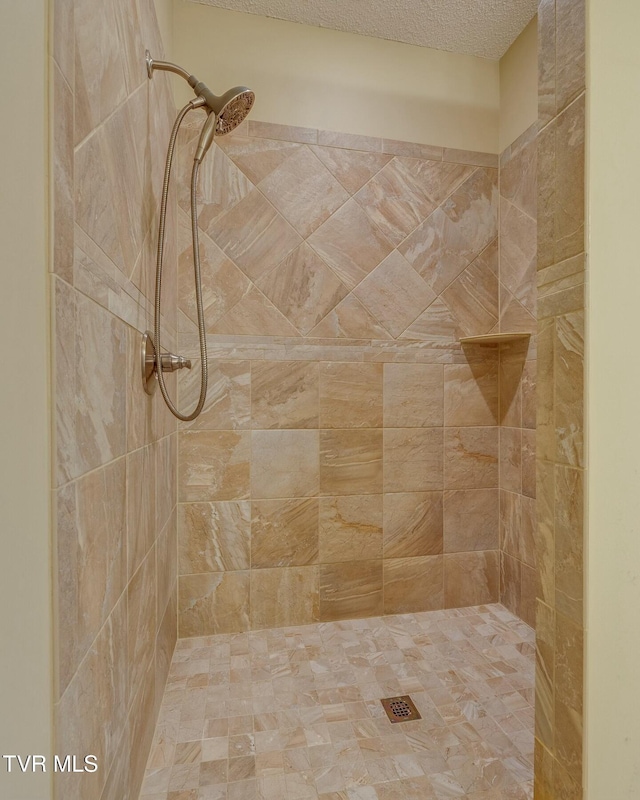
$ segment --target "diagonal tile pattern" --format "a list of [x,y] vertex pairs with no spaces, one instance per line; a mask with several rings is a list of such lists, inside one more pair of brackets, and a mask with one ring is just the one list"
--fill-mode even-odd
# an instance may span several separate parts
[[[140,800],[441,800],[461,796],[473,800],[530,800],[533,796],[533,631],[502,607],[495,605],[283,628],[240,634],[181,640],[175,650]],[[394,725],[388,721],[379,700],[384,697],[410,693],[423,719]],[[306,568],[293,568],[290,572],[301,575]]]

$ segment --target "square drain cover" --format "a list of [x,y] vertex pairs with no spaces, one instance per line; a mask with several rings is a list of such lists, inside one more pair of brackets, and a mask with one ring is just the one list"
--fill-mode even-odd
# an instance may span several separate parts
[[410,696],[403,696],[387,698],[380,700],[389,719],[393,723],[422,719]]

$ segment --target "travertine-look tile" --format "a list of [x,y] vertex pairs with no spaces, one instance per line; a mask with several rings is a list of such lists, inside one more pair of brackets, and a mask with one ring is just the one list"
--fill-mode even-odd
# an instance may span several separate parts
[[320,364],[320,386],[319,415],[320,427],[325,428],[373,427],[382,427],[383,417],[383,364],[325,362]]
[[498,273],[498,243],[496,239],[446,288],[441,297],[456,319],[460,329],[466,336],[479,335],[491,331],[498,321],[499,310]]
[[320,615],[322,620],[331,620],[375,616],[383,614],[383,581],[382,560],[328,564],[320,566]]
[[129,583],[127,590],[128,644],[128,688],[131,696],[135,696],[144,682],[146,673],[153,664],[155,653],[156,615],[156,550],[152,548]]
[[401,614],[409,612],[436,610],[442,608],[444,603],[444,573],[442,556],[425,556],[427,557],[386,559],[383,563],[384,614]]
[[536,467],[535,463],[536,457],[536,435],[535,430],[522,429],[522,493],[528,497],[535,498],[536,494]]
[[446,428],[444,444],[445,450],[445,489],[470,489],[497,488],[499,476],[498,472],[499,460],[499,429],[486,427],[478,428],[466,427],[468,428]]
[[496,361],[488,360],[484,362],[473,362],[467,365],[444,365],[444,416],[446,426],[478,426],[495,425],[498,418],[498,370]]
[[254,189],[230,211],[218,218],[208,231],[213,240],[238,267],[251,279],[255,280],[275,267],[277,263],[301,243],[301,238],[295,231],[258,190]]
[[457,341],[463,334],[458,321],[450,309],[439,297],[400,335],[399,340],[417,340],[428,341],[442,345]]
[[500,279],[509,291],[517,296],[518,291],[529,274],[535,274],[537,247],[537,226],[536,221],[503,198],[501,202],[500,225]]
[[319,562],[324,563],[365,560],[369,558],[382,559],[383,533],[383,495],[364,495],[359,496],[325,497],[320,498],[319,517]]
[[577,311],[557,318],[555,326],[555,431],[556,447],[555,458],[557,462],[579,467],[584,466],[584,403],[583,399],[584,363],[584,331],[585,311]]
[[208,333],[234,335],[275,336],[283,336],[292,337],[299,336],[299,332],[264,294],[255,286],[251,286],[238,303],[234,306],[215,323],[209,327]]
[[179,505],[179,567],[181,575],[223,571],[248,569],[250,565],[251,518],[250,505],[246,500],[238,502],[190,503]]
[[254,362],[251,375],[251,391],[252,429],[288,428],[297,429],[318,427],[318,417],[319,367],[317,363],[284,361],[280,362]]
[[522,442],[521,429],[517,428],[509,428],[504,426],[500,428],[500,487],[504,490],[512,492],[521,493],[522,489]]
[[252,440],[251,490],[253,499],[266,498],[304,497],[318,494],[319,485],[319,440],[317,431],[283,431],[255,431],[251,433]]
[[566,107],[585,87],[585,69],[586,13],[585,4],[579,0],[563,0],[556,3],[556,33],[557,37],[556,52],[556,102],[558,112]]
[[384,423],[386,427],[434,427],[443,425],[444,401],[444,375],[442,366],[413,364],[384,364]]
[[444,581],[445,607],[462,607],[475,604],[479,602],[486,603],[496,602],[499,594],[499,560],[497,551],[482,551],[451,554],[444,556]]
[[[223,361],[210,359],[209,366],[207,396],[204,407],[199,417],[189,425],[192,429],[203,430],[229,430],[246,429],[250,427],[251,400],[251,366],[249,361]],[[179,381],[180,400],[189,408],[195,406],[200,390],[199,362],[192,370],[180,372]]]
[[380,323],[395,337],[399,336],[431,303],[437,297],[434,293],[398,252],[394,251],[355,288],[354,293]]
[[253,501],[251,511],[251,569],[273,567],[303,566],[318,563],[318,526],[319,508],[317,498],[304,500],[273,500]]
[[304,243],[288,256],[273,270],[257,282],[258,286],[296,328],[305,336],[318,323],[348,294],[348,290],[335,274],[322,260],[308,244]]
[[251,629],[271,628],[284,625],[306,625],[319,620],[319,567],[315,566],[283,568],[279,569],[264,569],[251,571]]
[[248,178],[252,183],[257,184],[270,174],[292,155],[302,148],[299,144],[283,141],[277,141],[272,138],[255,138],[234,135],[222,137],[216,140],[217,144]]
[[349,193],[353,195],[391,160],[391,155],[382,154],[377,152],[369,152],[322,146],[312,146],[311,150],[322,162]]
[[181,637],[205,636],[217,633],[231,633],[247,630],[249,626],[249,594],[250,572],[229,572],[183,576],[179,578],[179,632]]
[[260,182],[259,188],[273,204],[288,222],[304,237],[308,236],[338,208],[347,200],[348,194],[316,156],[307,148],[303,146]]
[[251,452],[250,432],[237,431],[182,431],[179,435],[179,498],[181,502],[244,499],[249,497],[249,487]]
[[318,140],[318,132],[316,129],[294,126],[290,126],[264,122],[250,119],[248,120],[249,132],[249,136],[259,138],[291,142],[295,142],[311,144],[316,144]]
[[320,493],[324,495],[377,494],[382,493],[382,430],[365,430],[336,429],[320,431]]
[[443,430],[438,428],[426,429],[412,428],[389,429],[384,430],[384,492],[417,492],[443,489]]
[[556,465],[555,471],[555,605],[558,610],[577,624],[582,624],[583,582],[583,570],[584,547],[582,534],[584,519],[584,476],[582,470]]
[[325,338],[378,339],[387,340],[392,337],[386,330],[360,302],[354,295],[350,294],[340,303],[309,333],[312,337]]
[[344,284],[351,290],[386,258],[393,249],[392,245],[375,225],[370,220],[354,200],[349,200],[308,238],[308,242],[324,261],[329,265]]
[[497,489],[479,489],[475,490],[452,490],[444,492],[444,553],[460,553],[485,550],[497,550],[499,546],[499,498]]
[[402,558],[437,555],[443,553],[443,500],[441,492],[427,492],[423,493],[394,493],[384,495],[384,558]]
[[154,542],[158,532],[156,528],[156,462],[154,448],[146,447],[127,455],[127,481],[128,485],[127,498],[127,538],[128,574],[132,576],[148,552]]

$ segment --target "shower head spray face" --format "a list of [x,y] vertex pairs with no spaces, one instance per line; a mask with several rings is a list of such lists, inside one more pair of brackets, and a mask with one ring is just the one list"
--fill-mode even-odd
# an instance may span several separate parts
[[217,115],[216,135],[225,135],[233,130],[242,123],[250,112],[255,101],[255,93],[246,87],[235,87],[224,94],[220,99],[224,104]]

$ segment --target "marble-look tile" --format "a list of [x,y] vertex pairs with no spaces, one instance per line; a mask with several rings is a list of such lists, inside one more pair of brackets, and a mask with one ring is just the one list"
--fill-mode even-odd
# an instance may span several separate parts
[[537,248],[537,222],[506,200],[501,199],[500,228],[500,280],[511,293],[518,296],[518,292],[531,273],[535,276]]
[[264,139],[311,144],[316,144],[318,140],[318,130],[310,128],[270,123],[248,119],[249,131],[249,136]]
[[521,565],[519,561],[504,552],[500,552],[500,559],[501,572],[500,577],[500,602],[514,614],[519,614],[521,579]]
[[537,525],[536,499],[523,495],[521,498],[521,526],[519,546],[519,559],[526,565],[532,568],[536,567]]
[[129,454],[127,458],[127,540],[128,574],[132,576],[148,553],[159,532],[156,523],[156,456],[155,449],[149,446]]
[[55,62],[70,87],[74,86],[75,78],[74,59],[75,53],[74,40],[75,32],[74,5],[73,0],[55,0],[52,11],[52,30],[51,34],[52,44],[52,54]]
[[249,629],[249,615],[250,573],[246,571],[184,576],[179,578],[179,637],[206,636],[218,633],[236,633]]
[[539,123],[541,127],[553,119],[556,114],[556,0],[541,0],[538,4],[538,107]]
[[360,189],[391,160],[391,155],[382,154],[377,152],[363,152],[354,150],[342,149],[336,147],[312,146],[312,151],[316,155],[348,192],[352,195]]
[[440,555],[443,551],[443,498],[441,492],[425,492],[423,493],[389,493],[384,496],[384,558],[404,558]]
[[239,203],[228,212],[217,219],[208,232],[212,239],[224,252],[250,279],[255,280],[272,269],[297,246],[301,243],[301,238],[296,232],[257,189],[254,189]]
[[511,556],[520,559],[522,542],[521,540],[522,528],[522,497],[519,493],[500,490],[500,541],[501,549]]
[[445,426],[489,426],[497,424],[498,414],[498,370],[496,361],[487,360],[486,362],[476,362],[466,365],[444,365],[444,410]]
[[[176,555],[178,551],[178,516],[176,507],[172,512],[164,529],[159,535],[156,542],[157,576],[157,608],[156,619],[158,627],[158,636],[169,636],[172,622],[165,618],[167,614],[176,616],[175,602],[177,591],[178,559]],[[174,619],[173,633],[174,637],[177,630],[177,624]],[[172,650],[167,660],[171,660]],[[161,635],[163,625],[165,629]]]
[[311,496],[318,494],[319,484],[319,439],[317,431],[290,430],[253,431],[251,435],[252,456],[251,471],[251,490],[253,499],[262,499]]
[[354,293],[380,323],[395,337],[399,336],[433,301],[437,297],[434,293],[398,252],[394,251],[355,288]]
[[251,444],[249,432],[237,431],[182,431],[179,435],[179,501],[187,502],[244,499],[249,497],[249,486],[251,455]]
[[372,220],[385,234],[396,247],[451,194],[453,190],[469,176],[472,170],[466,167],[447,163],[410,158],[396,157],[358,192],[356,199]]
[[485,550],[497,550],[499,546],[499,498],[497,489],[480,489],[476,490],[449,490],[444,492],[444,553],[462,553]]
[[301,149],[300,144],[266,138],[253,138],[235,135],[222,137],[216,140],[217,144],[245,175],[250,181],[256,185],[270,174],[292,155]]
[[490,603],[497,602],[499,593],[499,560],[497,551],[480,551],[451,554],[444,556],[444,586],[445,608],[463,607],[480,603]]
[[393,429],[389,428],[384,430],[384,492],[418,492],[443,489],[443,430],[438,428],[421,429],[415,428],[408,428]]
[[453,194],[450,198],[419,226],[400,246],[399,250],[424,279],[436,294],[440,294],[497,236],[497,170],[477,169]]
[[504,490],[517,493],[521,493],[522,489],[522,440],[520,428],[516,428],[500,427],[500,487]]
[[303,243],[300,247],[296,248],[280,265],[258,281],[258,286],[261,290],[299,331],[305,335],[329,313],[348,294],[348,290],[335,274],[307,244]]
[[318,427],[319,390],[319,364],[298,361],[267,362],[254,362],[251,375],[251,424],[254,429],[288,428],[295,429]]
[[443,160],[449,162],[482,167],[490,167],[494,168],[498,167],[498,158],[495,154],[449,148],[444,148],[443,155]]
[[585,87],[585,72],[586,14],[585,3],[578,0],[560,0],[556,5],[556,101],[557,111],[564,109]]
[[352,199],[348,201],[309,237],[308,243],[333,270],[350,291],[389,255],[394,248],[376,225],[374,225],[357,203]]
[[445,450],[445,489],[474,489],[497,488],[499,476],[499,429],[495,427],[485,427],[479,428],[468,427],[464,428],[445,428],[444,446]]
[[[205,233],[200,233],[200,251],[204,316],[209,329],[241,300],[250,288],[250,281]],[[179,282],[178,297],[179,307],[193,324],[197,324],[197,314],[195,290],[193,277],[194,273],[191,226],[190,221],[186,214],[179,209],[178,214],[178,268]]]
[[162,531],[170,517],[177,503],[177,467],[178,463],[177,450],[177,432],[156,441],[155,450],[156,472],[156,485],[155,522],[156,536]]
[[[249,361],[231,361],[209,360],[208,386],[205,404],[200,416],[186,426],[194,430],[231,430],[246,429],[250,427],[251,402],[251,366]],[[180,373],[179,395],[181,403],[188,408],[194,407],[200,390],[199,360],[192,370],[187,371],[187,375]]]
[[360,302],[354,295],[350,294],[341,302],[308,334],[313,337],[323,338],[390,339],[390,335],[386,330]]
[[537,571],[537,597],[550,606],[555,607],[555,473],[554,464],[537,459],[537,491],[536,506],[537,514],[536,551],[535,555]]
[[263,569],[251,571],[251,629],[272,628],[278,626],[293,626],[310,624],[319,620],[319,566],[306,566],[281,569]]
[[154,547],[148,554],[131,580],[127,588],[128,634],[128,679],[129,695],[132,699],[140,690],[148,670],[154,665],[155,649],[155,637],[157,628],[156,615],[156,556]]
[[439,365],[403,364],[384,364],[384,423],[386,427],[436,427],[444,424],[444,377],[443,368]]
[[371,558],[378,559],[382,558],[383,549],[383,495],[363,495],[359,496],[320,497],[319,516],[319,563],[328,563],[350,561],[354,562]]
[[383,569],[381,560],[372,560],[368,561],[350,562],[320,565],[320,617],[323,621],[376,616],[383,614]]
[[536,610],[536,700],[535,733],[537,738],[548,748],[553,747],[553,716],[554,710],[553,695],[555,652],[555,611],[541,601],[537,599]]
[[211,333],[221,335],[246,335],[299,337],[298,331],[263,293],[255,286],[251,286],[241,300],[207,330]]
[[224,571],[250,569],[251,523],[251,510],[249,501],[211,503],[181,503],[178,507],[178,554],[180,575],[185,575]]
[[333,147],[363,151],[380,152],[382,148],[382,140],[378,138],[362,135],[330,131],[318,130],[318,144],[324,146]]
[[259,183],[259,188],[299,234],[306,238],[328,218],[347,200],[349,195],[317,157],[304,146],[287,159]]
[[399,614],[440,609],[444,607],[444,579],[443,556],[424,556],[423,557],[386,559],[383,563],[384,607],[384,614]]
[[498,321],[499,312],[498,269],[498,240],[496,238],[441,294],[442,299],[449,308],[457,321],[460,330],[467,336],[484,334],[492,330]]
[[319,508],[318,499],[311,498],[303,500],[272,500],[254,501],[251,505],[251,569],[277,567],[305,566],[317,563],[319,548],[319,535],[318,530]]
[[429,341],[434,343],[447,344],[457,341],[463,334],[458,321],[449,308],[439,297],[400,335],[399,340],[412,340]]
[[[73,94],[58,65],[54,61],[52,68],[53,109],[52,158],[53,175],[52,220],[53,271],[69,283],[73,283],[74,218],[74,163]],[[73,9],[67,9],[67,3],[59,3],[63,15],[69,13],[73,19]],[[55,24],[58,14],[58,7],[53,14]]]
[[537,143],[538,127],[536,122],[508,148],[508,158],[501,159],[500,178],[500,189],[501,197],[507,200],[520,210],[535,220],[537,215]]
[[584,334],[585,314],[583,310],[556,318],[554,347],[555,351],[555,433],[556,447],[555,458],[557,462],[579,467],[584,467]]
[[378,494],[382,493],[382,463],[383,451],[382,442],[383,438],[381,430],[334,429],[336,430],[320,430],[320,494],[329,496],[340,495]]
[[584,476],[582,470],[556,465],[555,474],[555,607],[576,624],[582,624],[583,609],[584,511]]
[[431,161],[443,161],[443,149],[442,147],[425,144],[408,142],[390,139],[383,139],[382,146],[383,153],[410,158],[423,159]]
[[57,562],[57,697],[61,696],[95,637],[116,603],[127,583],[126,544],[126,478],[125,459],[119,459],[106,467],[91,473],[59,490],[56,500]]
[[557,119],[556,141],[555,220],[555,262],[559,262],[582,252],[585,248],[584,218],[585,212],[585,100],[583,95],[572,103]]
[[319,364],[320,370],[319,422],[321,428],[383,427],[383,364],[324,362]]
[[536,494],[536,467],[535,463],[536,457],[536,434],[535,430],[522,429],[522,493],[528,497],[535,498]]
[[[522,405],[525,400],[523,389],[524,382],[523,378],[524,362],[525,355],[518,348],[510,349],[503,345],[500,350],[499,381],[499,419],[500,425],[515,428],[522,428]],[[535,412],[535,393],[533,398],[527,397],[529,414],[532,404]]]
[[555,120],[541,130],[537,138],[537,234],[538,244],[537,248],[538,270],[556,263],[555,222],[556,192],[556,135],[559,121]]

